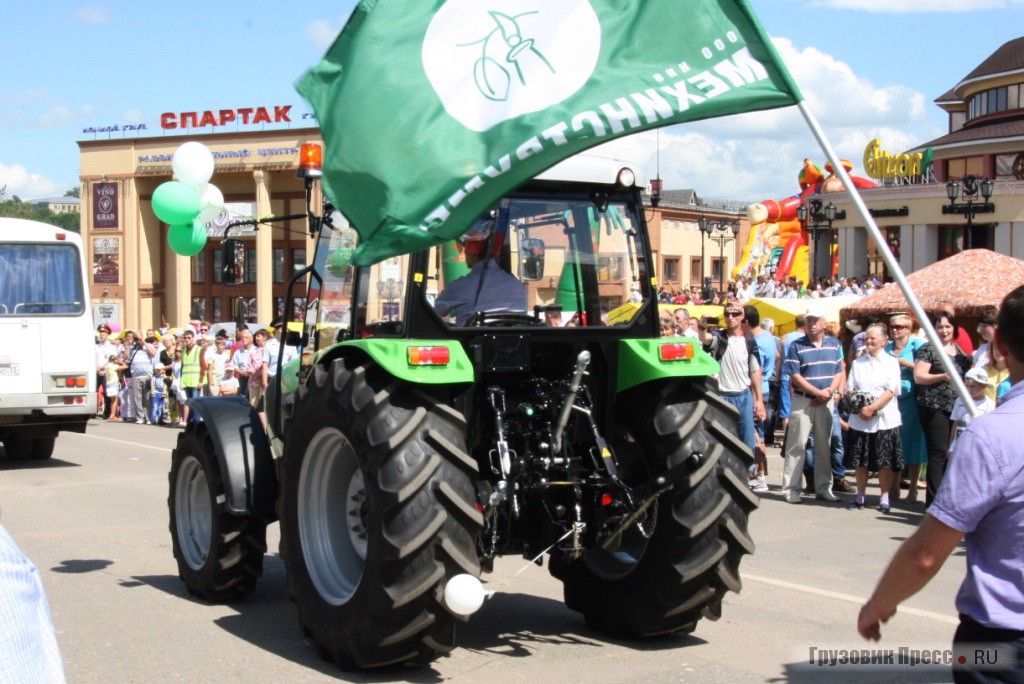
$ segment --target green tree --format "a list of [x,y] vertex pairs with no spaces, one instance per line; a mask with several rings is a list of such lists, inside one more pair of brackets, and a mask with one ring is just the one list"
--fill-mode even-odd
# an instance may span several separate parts
[[6,200],[6,186],[0,188],[0,217],[19,218],[53,225],[69,231],[80,232],[80,212],[55,213],[44,207],[39,207],[23,201],[16,195]]
[[71,197],[80,198],[80,187],[75,187],[65,192],[64,197]]

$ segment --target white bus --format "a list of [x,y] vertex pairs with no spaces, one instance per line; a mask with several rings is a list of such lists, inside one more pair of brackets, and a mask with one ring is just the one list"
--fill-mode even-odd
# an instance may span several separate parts
[[52,454],[58,431],[85,432],[87,422],[95,414],[97,405],[95,343],[82,239],[78,234],[50,225],[22,219],[0,218],[0,440],[9,459],[48,459]]

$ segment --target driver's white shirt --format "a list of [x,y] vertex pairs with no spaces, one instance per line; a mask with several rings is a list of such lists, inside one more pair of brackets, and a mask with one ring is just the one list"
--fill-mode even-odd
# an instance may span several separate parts
[[464,325],[477,311],[489,311],[506,310],[526,312],[527,308],[527,297],[526,286],[512,275],[505,271],[492,259],[485,259],[474,264],[469,273],[447,284],[434,303],[435,310],[443,317],[454,313],[457,325]]

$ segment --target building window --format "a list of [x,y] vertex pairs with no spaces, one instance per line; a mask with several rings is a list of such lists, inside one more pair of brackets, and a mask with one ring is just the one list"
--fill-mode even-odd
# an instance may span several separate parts
[[285,265],[284,261],[285,251],[281,248],[275,248],[273,251],[273,282],[278,283],[283,283],[285,280],[284,276],[285,270]]
[[292,250],[292,275],[307,267],[306,258],[306,248],[298,248]]
[[207,320],[206,315],[206,300],[202,297],[195,298],[191,298],[190,319],[195,320]]
[[204,250],[191,258],[191,267],[192,283],[206,283],[206,255]]
[[717,257],[712,257],[712,269],[711,276],[716,286],[720,282],[724,284],[724,279],[723,277],[725,260]]
[[232,310],[235,322],[255,323],[257,315],[257,303],[255,298],[238,297],[230,300]]
[[664,261],[664,278],[665,282],[680,283],[680,275],[679,270],[680,260],[677,258],[666,258]]
[[218,249],[212,252],[213,268],[212,279],[214,283],[223,283],[223,252]]
[[255,283],[257,279],[257,270],[256,251],[253,247],[252,249],[246,249],[245,278],[245,282],[250,283]]
[[1020,160],[1020,164],[1024,164],[1024,151],[1018,153],[1002,154],[996,156],[995,161],[996,178],[1017,178],[1014,166]]
[[942,260],[960,252],[964,251],[964,242],[965,226],[939,226],[939,236],[937,260]]
[[701,260],[698,256],[693,258],[691,258],[690,283],[700,285],[702,275],[701,270]]
[[212,321],[219,322],[223,321],[222,314],[221,303],[222,301],[220,297],[212,297],[212,314],[213,316]]

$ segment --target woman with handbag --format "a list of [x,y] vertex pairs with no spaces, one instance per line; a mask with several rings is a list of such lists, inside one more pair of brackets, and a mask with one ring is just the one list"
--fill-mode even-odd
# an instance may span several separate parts
[[951,427],[951,413],[957,394],[940,360],[940,354],[947,354],[951,359],[961,378],[972,365],[972,358],[954,341],[960,329],[950,311],[940,310],[930,317],[940,341],[940,348],[936,349],[929,341],[915,352],[914,378],[918,393],[919,414],[927,445],[928,456],[926,478],[926,507],[930,505],[943,479],[948,461],[948,450]]
[[865,493],[869,471],[878,471],[880,491],[879,509],[883,514],[890,511],[890,484],[903,468],[903,461],[900,434],[901,418],[897,403],[892,400],[899,394],[901,383],[899,364],[894,357],[884,352],[887,337],[884,325],[876,323],[868,326],[864,340],[864,353],[856,358],[852,364],[844,398],[850,409],[848,441],[850,459],[855,467],[856,489],[856,500],[848,505],[849,509],[862,509],[865,504]]

